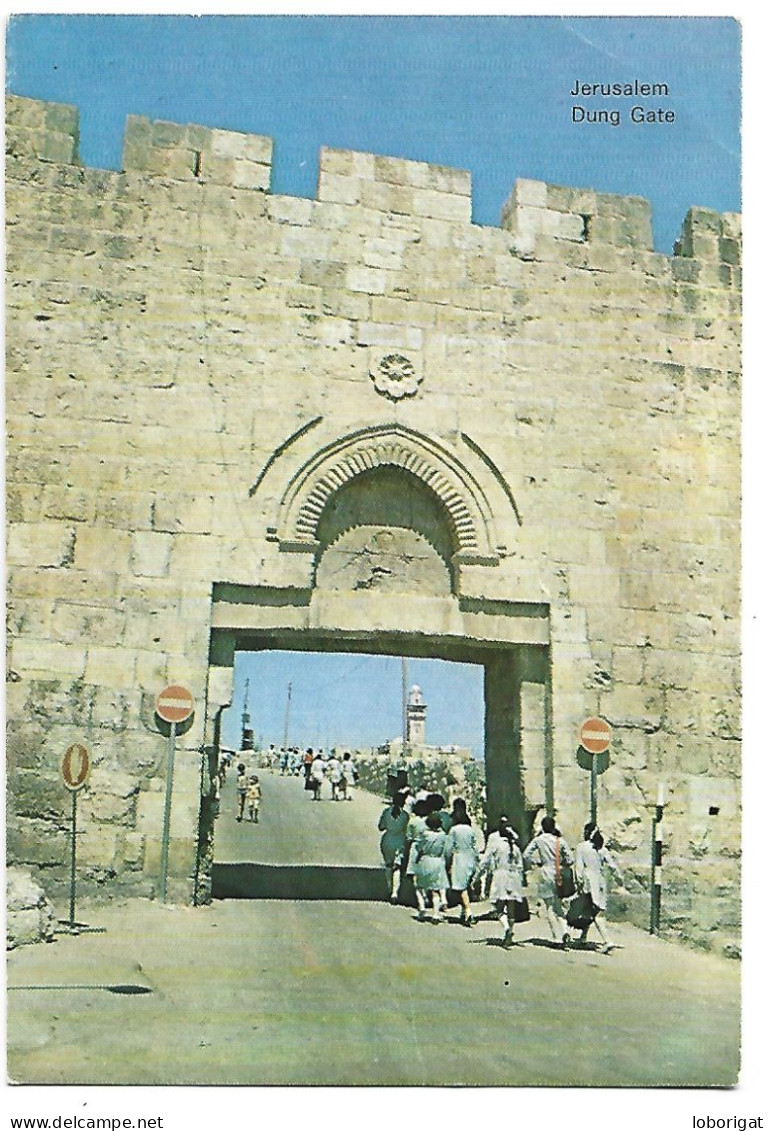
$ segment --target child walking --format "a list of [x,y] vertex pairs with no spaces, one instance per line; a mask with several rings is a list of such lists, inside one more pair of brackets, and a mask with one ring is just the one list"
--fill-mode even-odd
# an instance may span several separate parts
[[249,780],[246,792],[246,800],[248,811],[248,817],[251,822],[258,823],[259,819],[259,808],[261,797],[261,790],[258,777],[256,775],[252,775]]
[[246,800],[248,784],[248,780],[245,765],[241,763],[237,765],[237,778],[236,782],[237,790],[237,810],[236,819],[238,823],[243,819]]

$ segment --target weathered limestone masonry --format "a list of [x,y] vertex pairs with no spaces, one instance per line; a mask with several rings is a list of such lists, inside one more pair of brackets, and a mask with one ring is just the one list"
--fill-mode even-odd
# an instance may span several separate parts
[[673,257],[653,252],[646,200],[517,180],[499,229],[472,225],[469,173],[401,159],[322,149],[317,201],[270,193],[270,139],[130,117],[121,172],[81,168],[77,158],[77,111],[13,96],[9,101],[7,188],[8,347],[9,855],[60,895],[67,876],[69,800],[59,782],[60,759],[70,742],[86,742],[95,767],[81,804],[80,883],[112,892],[157,891],[166,743],[154,716],[154,696],[169,682],[187,684],[198,703],[193,725],[177,742],[169,890],[175,899],[207,898],[213,830],[208,778],[222,707],[230,701],[234,648],[341,648],[465,659],[485,666],[489,812],[508,807],[523,830],[547,808],[574,839],[587,815],[588,775],[575,764],[578,724],[598,712],[614,726],[612,761],[599,786],[599,818],[630,880],[626,914],[647,925],[651,816],[659,781],[667,788],[663,928],[732,954],[739,934],[739,217],[691,208]]

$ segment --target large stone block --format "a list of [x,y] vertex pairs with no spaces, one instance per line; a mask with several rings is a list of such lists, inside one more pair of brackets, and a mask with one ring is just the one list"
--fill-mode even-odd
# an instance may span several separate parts
[[36,567],[65,567],[72,564],[75,539],[75,533],[72,527],[59,522],[38,522],[12,526],[9,531],[8,546],[8,565],[32,565]]
[[169,534],[153,532],[137,532],[132,536],[130,558],[131,572],[140,577],[164,577],[168,575],[170,558],[173,542],[172,538]]
[[66,677],[78,679],[83,677],[86,663],[86,651],[82,644],[78,646],[49,640],[21,637],[13,642],[11,653],[11,665],[14,671],[27,678]]
[[50,868],[57,865],[65,865],[70,860],[70,839],[68,829],[64,827],[59,827],[51,821],[21,819],[7,829],[7,848],[9,864]]

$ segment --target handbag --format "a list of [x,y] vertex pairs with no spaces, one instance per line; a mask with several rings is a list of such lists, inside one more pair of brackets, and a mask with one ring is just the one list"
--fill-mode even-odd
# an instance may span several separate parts
[[559,838],[556,836],[555,845],[555,861],[556,887],[559,898],[564,899],[571,897],[576,893],[577,889],[573,869],[570,865],[562,865],[560,858],[560,845]]
[[566,921],[568,926],[579,929],[583,929],[587,927],[594,921],[597,911],[590,894],[584,892],[577,895],[572,899],[566,914]]
[[528,901],[525,896],[523,899],[514,901],[514,909],[513,922],[518,923],[527,922],[530,918],[530,912],[528,904]]

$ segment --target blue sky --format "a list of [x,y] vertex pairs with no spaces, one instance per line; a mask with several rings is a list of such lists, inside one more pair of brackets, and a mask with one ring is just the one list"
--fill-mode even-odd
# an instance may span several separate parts
[[[265,134],[274,137],[273,192],[313,197],[321,145],[357,149],[471,169],[473,179],[473,219],[478,224],[496,225],[516,176],[646,197],[652,201],[656,249],[669,252],[688,208],[696,204],[722,211],[739,209],[740,28],[730,18],[455,17],[44,15],[15,16],[7,26],[7,88],[15,93],[79,106],[82,160],[86,165],[119,169],[125,118],[131,114]],[[225,720],[225,742],[237,743],[245,679],[250,677],[250,707],[256,734],[281,743],[288,682],[292,682],[291,742],[372,744],[400,734],[400,661],[396,658],[328,655],[321,657],[292,653],[238,658],[234,707]],[[410,678],[422,685],[429,704],[428,741],[482,747],[482,671],[476,667],[411,660]],[[582,100],[595,107],[611,103],[571,98],[573,82],[624,82],[668,83],[670,97],[661,104],[677,113],[673,125],[595,126],[571,123],[571,106]]]
[[[255,739],[265,744],[283,745],[289,683],[291,687],[288,738],[289,745],[327,747],[335,744],[353,747],[376,745],[402,735],[402,665],[399,657],[349,654],[265,653],[236,655],[234,678],[236,692],[232,707],[223,715],[223,745],[236,746],[239,742],[246,681],[249,677],[249,708]],[[481,666],[422,659],[408,660],[408,684],[420,684],[427,704],[427,741],[432,744],[469,746],[481,758],[483,754],[483,670]]]

